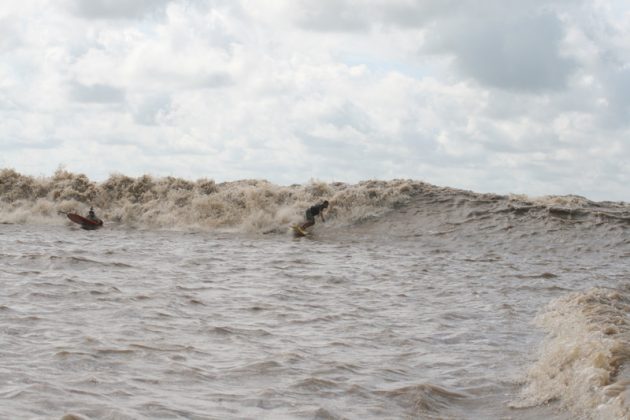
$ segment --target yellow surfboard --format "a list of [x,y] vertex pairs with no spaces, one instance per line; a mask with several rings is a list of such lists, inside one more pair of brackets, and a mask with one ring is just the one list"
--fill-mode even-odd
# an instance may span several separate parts
[[294,225],[290,227],[293,229],[295,235],[300,237],[305,236],[309,233],[308,232],[304,230],[298,225]]

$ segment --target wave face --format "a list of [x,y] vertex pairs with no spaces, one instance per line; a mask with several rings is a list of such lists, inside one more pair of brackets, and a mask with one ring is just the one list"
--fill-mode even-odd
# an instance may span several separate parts
[[355,184],[312,182],[304,185],[278,186],[263,180],[245,180],[221,183],[208,179],[192,181],[171,177],[157,178],[146,175],[135,178],[119,174],[112,175],[102,183],[93,182],[84,175],[58,170],[50,178],[37,178],[20,174],[10,169],[0,170],[0,223],[60,224],[67,222],[57,212],[72,212],[85,213],[91,205],[106,224],[148,229],[203,229],[232,228],[246,232],[285,232],[287,225],[303,220],[304,210],[316,202],[326,199],[330,201],[328,228],[352,226],[357,231],[385,231],[390,234],[410,235],[429,226],[445,234],[470,230],[518,230],[524,222],[527,226],[543,226],[582,225],[587,227],[626,226],[630,223],[630,204],[608,202],[598,203],[576,196],[532,198],[514,195],[479,194],[451,188],[439,187],[415,180],[366,181]]

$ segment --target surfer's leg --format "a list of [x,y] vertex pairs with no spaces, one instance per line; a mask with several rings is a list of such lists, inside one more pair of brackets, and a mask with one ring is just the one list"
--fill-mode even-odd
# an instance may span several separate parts
[[315,219],[313,215],[311,213],[310,209],[308,209],[305,215],[307,220],[301,227],[303,230],[315,224]]

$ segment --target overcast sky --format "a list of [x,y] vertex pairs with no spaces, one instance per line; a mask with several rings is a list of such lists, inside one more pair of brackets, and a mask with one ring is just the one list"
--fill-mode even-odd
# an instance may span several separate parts
[[439,185],[489,192],[533,195],[576,194],[597,200],[630,200],[630,3],[623,0],[241,0],[30,0],[0,2],[0,165],[31,175],[50,176],[60,165],[100,182],[113,173],[227,180],[262,178],[282,185],[316,180],[352,182],[369,179],[411,178]]

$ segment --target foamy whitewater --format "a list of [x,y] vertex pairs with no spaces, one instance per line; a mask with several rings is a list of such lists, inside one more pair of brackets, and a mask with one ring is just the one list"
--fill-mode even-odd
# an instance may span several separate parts
[[[217,184],[213,181],[114,175],[102,183],[60,169],[50,178],[33,178],[8,169],[0,172],[0,418],[5,419],[527,419],[630,419],[630,204],[592,201],[576,196],[534,198],[473,193],[409,180],[368,181],[355,184],[311,182],[305,185],[279,186],[259,179]],[[325,224],[318,220],[308,237],[294,238],[288,227],[302,220],[305,208],[327,198],[331,203]],[[91,205],[104,221],[102,230],[83,230],[59,212],[86,213]]]

